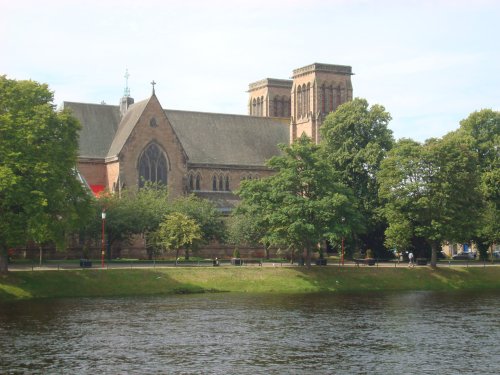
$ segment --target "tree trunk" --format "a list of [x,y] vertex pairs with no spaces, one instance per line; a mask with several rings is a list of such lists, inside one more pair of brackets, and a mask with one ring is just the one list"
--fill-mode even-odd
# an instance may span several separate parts
[[306,250],[306,265],[309,269],[311,266],[311,253],[312,253],[310,248],[308,247]]
[[437,264],[437,253],[439,246],[439,242],[433,241],[432,240],[431,247],[431,267],[435,268]]
[[266,242],[266,244],[264,244],[265,255],[266,259],[269,259],[270,257],[269,250],[269,246]]
[[0,274],[7,274],[8,270],[8,250],[6,246],[0,246]]
[[179,249],[176,249],[175,265],[176,267],[178,263],[179,252]]

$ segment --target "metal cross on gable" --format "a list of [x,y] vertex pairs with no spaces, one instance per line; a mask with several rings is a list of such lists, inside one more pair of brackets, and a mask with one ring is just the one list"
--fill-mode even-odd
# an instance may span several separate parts
[[156,83],[154,80],[151,82],[152,88],[152,93],[155,94],[155,90],[154,85],[155,87]]

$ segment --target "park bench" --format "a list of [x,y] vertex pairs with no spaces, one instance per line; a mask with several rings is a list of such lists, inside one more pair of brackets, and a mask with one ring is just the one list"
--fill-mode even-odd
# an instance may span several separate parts
[[246,265],[251,265],[255,264],[259,266],[262,266],[262,260],[258,259],[243,259],[243,264]]
[[355,262],[356,266],[359,266],[360,264],[365,265],[367,265],[371,266],[375,265],[375,259],[371,258],[367,259],[356,259],[356,258],[352,260]]

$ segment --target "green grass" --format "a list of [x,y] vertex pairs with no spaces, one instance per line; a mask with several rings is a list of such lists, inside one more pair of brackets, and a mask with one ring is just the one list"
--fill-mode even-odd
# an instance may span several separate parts
[[47,298],[146,295],[186,293],[221,292],[256,293],[304,293],[327,292],[335,293],[354,292],[424,290],[446,291],[467,290],[500,290],[500,267],[470,267],[440,268],[436,270],[426,267],[412,269],[404,268],[394,268],[348,267],[344,268],[332,267],[314,267],[310,269],[303,267],[224,267],[176,268],[170,267],[151,269],[123,269],[109,270],[93,269],[62,271],[11,272],[7,275],[0,277],[0,301],[35,298]]

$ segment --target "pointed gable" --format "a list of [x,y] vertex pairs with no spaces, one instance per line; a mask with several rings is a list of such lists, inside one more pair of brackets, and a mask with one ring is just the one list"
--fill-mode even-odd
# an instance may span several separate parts
[[112,143],[107,154],[107,157],[113,157],[118,155],[122,149],[133,130],[139,120],[147,105],[150,101],[152,97],[145,100],[136,103],[131,105],[119,124],[118,128]]

